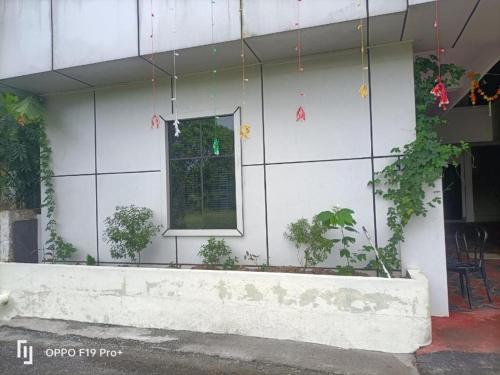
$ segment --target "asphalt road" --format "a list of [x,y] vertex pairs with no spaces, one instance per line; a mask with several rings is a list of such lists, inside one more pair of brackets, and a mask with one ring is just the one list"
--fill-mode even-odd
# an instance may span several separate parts
[[[87,374],[142,374],[177,374],[181,375],[190,374],[320,374],[313,370],[300,369],[281,365],[227,359],[196,353],[185,353],[166,350],[161,345],[128,340],[108,339],[93,339],[75,336],[59,336],[55,334],[8,328],[1,328],[2,336],[0,343],[0,374],[16,375],[21,374],[70,374],[74,375]],[[33,347],[33,365],[23,364],[23,360],[16,358],[17,344],[17,338],[26,339]],[[53,350],[59,348],[74,349],[75,353],[53,356]]]
[[[0,327],[0,375],[32,374],[43,375],[69,374],[73,375],[88,374],[145,374],[149,375],[164,374],[281,374],[404,375],[414,375],[418,373],[413,365],[414,355],[398,355],[356,350],[343,350],[322,345],[230,335],[220,335],[178,331],[153,330],[48,320],[16,319]],[[33,364],[23,364],[23,358],[17,358],[17,340],[27,340],[26,345],[33,347]]]
[[420,375],[496,375],[500,374],[500,353],[478,353],[447,351],[443,351],[417,356],[417,362]]

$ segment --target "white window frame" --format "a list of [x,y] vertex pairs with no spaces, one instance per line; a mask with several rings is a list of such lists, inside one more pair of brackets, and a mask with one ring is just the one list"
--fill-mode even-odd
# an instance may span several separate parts
[[[229,110],[221,109],[218,116],[223,116],[232,115],[234,122],[234,155],[235,171],[236,203],[236,223],[237,225],[235,229],[172,229],[170,226],[170,192],[169,171],[169,159],[167,123],[174,120],[173,116],[161,117],[164,121],[162,124],[162,140],[161,144],[162,156],[162,212],[162,223],[165,229],[163,233],[163,237],[205,237],[209,236],[224,237],[240,237],[244,235],[243,209],[243,193],[241,144],[240,133],[241,121],[240,106],[235,109]],[[214,116],[213,112],[207,111],[187,114],[179,118],[182,131],[182,118],[189,119],[193,119]]]

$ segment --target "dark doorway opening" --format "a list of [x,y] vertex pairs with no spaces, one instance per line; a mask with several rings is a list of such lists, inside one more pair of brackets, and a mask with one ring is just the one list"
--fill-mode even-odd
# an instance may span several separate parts
[[463,220],[463,213],[461,171],[460,165],[456,166],[450,164],[443,172],[443,197],[444,217],[446,221],[454,220]]
[[14,262],[25,263],[38,263],[38,244],[37,237],[38,223],[36,219],[31,220],[26,220],[16,221],[13,225],[13,240]]
[[488,231],[488,241],[487,252],[490,253],[500,254],[500,145],[492,145],[490,146],[482,146],[472,147],[471,151],[473,158],[472,178],[474,210],[474,221],[481,224]]

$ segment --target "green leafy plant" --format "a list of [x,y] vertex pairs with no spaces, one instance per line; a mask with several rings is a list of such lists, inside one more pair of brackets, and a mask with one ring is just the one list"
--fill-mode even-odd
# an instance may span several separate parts
[[346,208],[335,207],[330,211],[322,211],[317,217],[324,227],[328,230],[334,230],[340,232],[340,239],[333,239],[334,243],[339,243],[340,247],[339,252],[340,256],[346,260],[346,265],[336,265],[338,273],[344,275],[352,275],[354,272],[354,264],[360,261],[366,261],[368,252],[370,251],[370,247],[364,247],[359,251],[355,252],[350,247],[355,244],[356,240],[354,237],[347,235],[347,232],[358,233],[354,227],[356,223],[353,210]]
[[270,267],[266,262],[265,264],[264,262],[260,264],[258,269],[260,270],[258,271],[264,272],[268,272],[270,268]]
[[0,95],[0,208],[12,209],[35,208],[39,207],[40,183],[40,152],[39,141],[41,129],[39,119],[26,119],[21,126],[16,119],[17,114],[16,109],[21,99],[12,94],[5,93]]
[[130,258],[133,262],[137,259],[140,264],[140,254],[152,241],[153,237],[158,233],[161,226],[153,224],[153,212],[150,208],[131,206],[117,206],[114,215],[105,219],[104,241],[110,245],[110,255],[115,259]]
[[[387,212],[387,224],[392,233],[390,238],[385,246],[379,249],[380,257],[391,270],[399,268],[400,264],[398,247],[404,240],[404,229],[413,216],[426,216],[429,208],[441,203],[440,195],[434,194],[429,199],[426,195],[426,188],[435,187],[435,183],[441,178],[443,168],[450,164],[457,165],[457,159],[464,152],[469,150],[469,146],[463,142],[458,145],[446,145],[441,143],[436,131],[437,127],[442,126],[446,123],[435,111],[435,100],[430,92],[435,83],[435,79],[438,74],[437,58],[433,56],[429,58],[417,57],[414,66],[414,71],[416,110],[416,139],[401,148],[392,148],[391,153],[398,157],[395,161],[376,174],[375,179],[369,183],[375,185],[375,193],[392,203]],[[464,73],[463,69],[452,64],[441,64],[440,73],[445,85],[449,87],[457,85]],[[380,264],[374,262],[373,267],[380,268]]]
[[92,256],[88,254],[86,257],[86,265],[91,266],[96,265],[96,259]]
[[304,218],[299,219],[299,220],[288,225],[288,231],[284,233],[285,238],[293,242],[298,251],[297,254],[298,260],[305,272],[307,267],[314,266],[326,260],[330,254],[335,241],[324,237],[325,233],[329,229],[323,225],[316,215],[311,222]]
[[55,217],[55,191],[53,182],[52,153],[46,133],[44,121],[44,108],[43,103],[39,98],[30,96],[22,98],[10,93],[5,93],[0,96],[0,199],[6,199],[11,201],[13,208],[17,208],[29,206],[39,200],[33,196],[39,197],[40,181],[44,184],[44,199],[40,206],[45,207],[47,220],[46,229],[48,236],[43,257],[44,261],[63,261],[70,257],[76,250],[72,244],[64,240],[57,232],[57,223]]
[[217,240],[213,237],[208,239],[207,244],[202,245],[198,253],[202,258],[203,263],[207,265],[212,269],[221,264],[223,269],[236,269],[238,264],[238,258],[232,256],[232,252],[230,248],[226,243],[224,239]]
[[225,270],[234,270],[238,268],[238,258],[236,257],[227,257],[224,262],[223,261],[222,268]]

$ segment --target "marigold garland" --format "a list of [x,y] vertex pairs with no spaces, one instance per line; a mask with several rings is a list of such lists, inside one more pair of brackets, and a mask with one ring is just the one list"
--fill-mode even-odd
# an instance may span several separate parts
[[467,74],[470,81],[470,92],[469,96],[473,105],[475,105],[477,101],[476,90],[486,102],[490,103],[496,101],[500,96],[500,87],[497,88],[496,93],[490,96],[485,93],[481,88],[478,79],[477,80],[478,74],[475,72],[470,72]]
[[494,95],[489,96],[481,89],[480,84],[478,80],[479,75],[475,72],[471,71],[467,75],[470,81],[470,90],[469,97],[473,106],[477,104],[477,98],[476,91],[488,104],[489,116],[492,116],[491,104],[495,101],[500,97],[500,87],[498,87]]
[[498,88],[496,92],[493,96],[488,96],[478,85],[477,89],[478,93],[482,96],[484,100],[488,102],[492,102],[498,99],[500,95],[500,87]]

